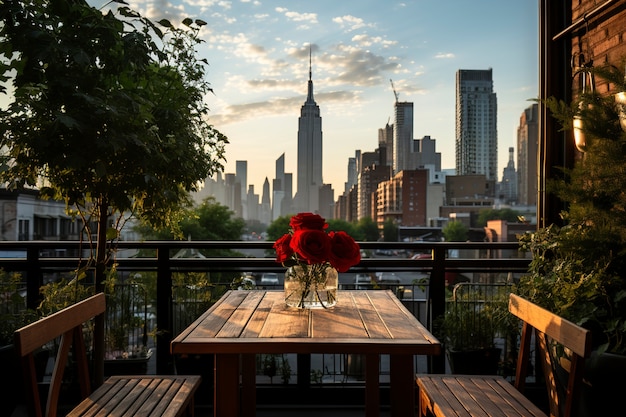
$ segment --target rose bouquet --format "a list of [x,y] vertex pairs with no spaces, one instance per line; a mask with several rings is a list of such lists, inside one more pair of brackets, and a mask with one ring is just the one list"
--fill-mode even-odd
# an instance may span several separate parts
[[332,232],[326,232],[328,225],[324,218],[316,214],[310,213],[300,213],[290,219],[290,232],[284,235],[275,242],[276,260],[288,268],[285,277],[285,297],[287,304],[302,308],[320,306],[325,308],[336,304],[337,272],[345,272],[352,266],[360,262],[360,248],[353,238],[343,231]]

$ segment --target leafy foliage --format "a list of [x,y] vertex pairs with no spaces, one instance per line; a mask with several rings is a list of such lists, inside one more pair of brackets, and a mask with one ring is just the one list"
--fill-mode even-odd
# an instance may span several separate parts
[[451,221],[453,222],[448,222],[442,230],[445,240],[449,242],[462,242],[467,241],[469,229],[462,222],[458,221]]
[[509,222],[518,222],[519,217],[520,213],[516,211],[509,208],[505,208],[503,209],[485,209],[480,211],[478,215],[477,224],[482,227],[486,226],[489,220],[506,220]]
[[383,240],[386,242],[396,242],[398,239],[398,227],[392,219],[389,218],[384,221],[383,226]]
[[[155,24],[123,4],[115,11],[102,12],[90,6],[83,0],[27,0],[0,3],[0,60],[2,80],[11,83],[14,99],[8,108],[0,113],[0,144],[6,149],[5,160],[6,169],[0,177],[12,188],[43,185],[42,192],[46,196],[64,199],[89,228],[91,216],[98,225],[99,247],[105,241],[108,218],[129,211],[157,227],[167,226],[182,206],[188,203],[188,192],[196,190],[198,182],[222,168],[226,138],[207,122],[208,109],[203,97],[212,90],[204,79],[206,62],[197,59],[195,47],[200,43],[199,32],[205,21],[185,19],[181,29],[164,20]],[[98,251],[98,262],[104,262],[102,252]]]
[[[155,230],[148,224],[144,224],[136,228],[143,238],[153,240],[168,240],[174,237],[178,238],[198,240],[240,240],[245,227],[245,223],[243,219],[234,217],[234,213],[227,207],[215,201],[214,197],[209,197],[202,202],[199,206],[186,210],[177,224],[172,224],[170,229],[163,229]],[[203,254],[221,255],[225,256],[234,254],[233,251],[217,250],[212,251],[202,250]]]
[[[620,127],[618,110],[613,95],[601,95],[595,91],[582,93],[572,104],[550,98],[545,103],[565,130],[573,129],[573,117],[580,117],[585,138],[584,154],[572,169],[563,169],[564,177],[548,184],[548,189],[569,206],[562,214],[565,225],[560,228],[554,225],[520,237],[521,250],[530,252],[533,258],[528,273],[519,283],[518,292],[546,308],[593,331],[593,340],[600,350],[616,353],[626,353],[626,278],[624,272],[626,265],[626,165],[626,134]],[[623,73],[614,67],[588,69],[605,79],[622,91],[626,90]]]

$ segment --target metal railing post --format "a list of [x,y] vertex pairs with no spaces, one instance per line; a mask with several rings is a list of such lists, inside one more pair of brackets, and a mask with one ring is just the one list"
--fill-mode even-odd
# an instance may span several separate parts
[[156,310],[157,314],[156,323],[157,328],[156,335],[156,362],[158,374],[172,374],[174,370],[173,358],[169,351],[171,342],[173,338],[172,309],[172,274],[170,266],[169,249],[167,245],[158,246],[157,253],[157,293]]
[[[429,293],[429,303],[431,307],[431,330],[436,319],[445,313],[445,263],[447,251],[446,247],[435,247],[432,251],[433,267],[430,278]],[[445,353],[440,355],[430,357],[430,365],[432,373],[445,373]]]

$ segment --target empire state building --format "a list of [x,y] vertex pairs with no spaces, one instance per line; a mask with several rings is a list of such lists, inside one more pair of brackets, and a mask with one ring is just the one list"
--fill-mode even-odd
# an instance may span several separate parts
[[322,120],[320,116],[320,109],[313,97],[313,88],[311,64],[311,54],[310,61],[307,99],[301,109],[301,115],[298,120],[297,189],[294,204],[298,212],[319,212],[320,206],[320,188],[323,184],[322,175]]

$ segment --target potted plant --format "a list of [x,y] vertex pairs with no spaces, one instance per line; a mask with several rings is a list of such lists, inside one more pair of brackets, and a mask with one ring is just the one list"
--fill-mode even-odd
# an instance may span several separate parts
[[107,310],[105,324],[105,352],[104,371],[105,375],[123,375],[146,374],[148,363],[152,355],[152,350],[147,345],[151,330],[149,324],[149,303],[153,298],[148,284],[150,280],[143,279],[142,275],[138,273],[124,280],[119,279],[117,273],[113,267],[105,283],[105,292],[107,296]]
[[[548,183],[548,190],[560,198],[568,207],[562,212],[563,226],[552,225],[520,237],[520,247],[531,254],[532,260],[527,274],[521,278],[516,290],[521,295],[549,310],[592,331],[592,338],[595,350],[586,367],[586,395],[581,396],[581,411],[587,401],[595,406],[594,415],[618,415],[614,411],[623,406],[613,403],[611,398],[620,398],[626,387],[622,377],[626,364],[626,334],[626,218],[626,132],[620,124],[620,105],[613,94],[600,94],[594,90],[581,93],[571,104],[550,98],[544,102],[565,130],[580,129],[585,139],[580,156],[572,169],[563,169],[563,178]],[[609,87],[618,92],[626,91],[623,72],[615,67],[595,68],[587,67],[583,69],[606,80]],[[597,367],[608,361],[613,363],[599,372]],[[612,371],[621,372],[613,376]]]
[[512,319],[508,311],[506,299],[504,292],[488,297],[484,297],[485,293],[481,290],[471,290],[463,295],[459,294],[459,288],[468,286],[460,284],[455,287],[452,297],[448,302],[445,314],[438,321],[439,333],[444,342],[452,373],[459,374],[497,374],[501,360],[502,349],[496,346],[496,338],[506,338],[513,328]]

